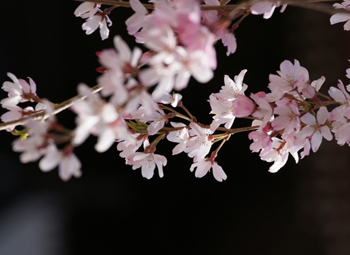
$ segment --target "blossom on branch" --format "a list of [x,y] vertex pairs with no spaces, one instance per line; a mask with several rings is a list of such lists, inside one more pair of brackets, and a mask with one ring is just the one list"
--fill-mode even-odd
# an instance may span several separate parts
[[81,4],[80,4],[74,12],[75,17],[80,17],[87,20],[83,23],[82,28],[86,33],[88,35],[92,34],[98,27],[100,29],[100,33],[102,40],[103,40],[107,39],[109,35],[109,31],[108,26],[112,26],[112,22],[108,16],[108,11],[105,12],[99,9],[101,6],[101,4],[94,3],[90,2],[85,2]]
[[[345,22],[344,26],[344,30],[349,31],[350,29],[350,13],[337,13],[331,16],[330,20],[331,25],[341,22]],[[338,3],[336,3],[332,6],[335,7],[337,9],[343,9],[349,11],[350,11],[350,0],[346,0],[340,4]]]
[[[275,9],[276,8],[280,6],[281,2],[281,1],[270,2],[268,1],[262,1],[256,3],[250,7],[251,13],[255,15],[259,15],[263,14],[263,18],[265,19],[269,19],[272,15]],[[287,4],[283,4],[280,12],[283,13],[287,6]]]
[[40,160],[39,166],[41,170],[45,172],[49,171],[53,169],[57,166],[59,167],[59,175],[61,179],[65,181],[69,180],[72,176],[76,177],[80,177],[82,173],[81,172],[81,164],[79,160],[76,156],[72,151],[71,146],[70,146],[62,151],[59,151],[55,145],[50,144],[46,150],[45,156]]
[[333,138],[329,127],[326,123],[330,115],[329,114],[326,107],[322,106],[318,111],[316,117],[310,113],[306,113],[300,118],[303,123],[307,124],[307,126],[302,129],[301,130],[298,135],[302,137],[303,138],[310,137],[311,147],[314,153],[315,152],[316,152],[321,144],[322,140],[322,138],[324,138],[329,141]]
[[[234,76],[234,81],[227,75],[224,76],[224,86],[222,86],[219,93],[215,93],[210,96],[209,102],[212,109],[211,113],[216,115],[213,118],[214,120],[210,126],[211,131],[218,129],[216,128],[222,124],[225,124],[225,128],[231,128],[232,125],[236,116],[241,116],[240,110],[234,102],[238,97],[243,95],[248,86],[245,84],[243,84],[243,79],[245,74],[248,70],[242,70],[239,75]],[[252,112],[248,111],[248,115]]]
[[[74,147],[83,143],[91,133],[98,138],[94,148],[99,152],[104,152],[115,143],[120,155],[134,170],[140,168],[143,177],[151,179],[157,167],[159,176],[164,177],[163,168],[167,163],[166,157],[155,153],[158,145],[165,140],[176,143],[172,150],[172,156],[184,152],[193,160],[190,170],[199,178],[212,171],[215,179],[220,182],[227,179],[227,175],[215,160],[220,150],[233,135],[242,132],[249,132],[248,137],[251,141],[250,150],[258,154],[262,160],[272,163],[268,171],[274,173],[285,165],[290,155],[297,161],[320,148],[323,138],[329,141],[334,137],[339,145],[350,144],[350,85],[345,86],[341,80],[336,87],[330,87],[327,95],[319,91],[325,81],[324,77],[311,81],[308,70],[297,61],[284,60],[276,74],[269,74],[268,92],[260,91],[246,96],[247,85],[242,82],[247,71],[245,68],[232,80],[228,75],[224,75],[224,83],[219,92],[210,94],[208,101],[213,115],[212,123],[202,124],[193,113],[186,108],[181,95],[173,92],[186,88],[191,78],[200,83],[206,83],[213,78],[217,63],[215,44],[219,39],[227,49],[226,56],[234,53],[237,47],[235,33],[240,24],[250,13],[256,15],[262,14],[265,19],[270,18],[274,11],[284,1],[270,0],[245,1],[236,5],[227,4],[231,1],[205,0],[150,0],[147,5],[138,0],[114,1],[109,8],[101,9],[102,4],[89,2],[81,3],[73,14],[86,20],[82,26],[87,35],[99,29],[103,40],[109,36],[109,27],[112,23],[108,16],[117,6],[130,6],[135,13],[125,21],[127,30],[143,48],[144,52],[136,46],[133,51],[120,36],[114,36],[114,49],[105,49],[97,54],[101,67],[97,69],[102,73],[98,80],[98,85],[91,89],[82,83],[78,85],[78,96],[56,105],[36,96],[36,85],[30,77],[28,82],[8,73],[11,81],[4,82],[2,88],[9,96],[0,102],[7,111],[1,116],[2,128],[21,137],[13,142],[13,150],[21,153],[20,158],[22,163],[40,160],[39,166],[42,171],[49,171],[57,167],[62,180],[81,176],[81,164],[73,151]],[[331,17],[331,24],[345,22],[344,29],[350,31],[350,14],[344,12],[350,10],[350,0],[333,6],[341,11]],[[69,130],[56,121],[55,114],[70,107],[77,115],[75,130]],[[253,121],[244,127],[232,127],[236,117]],[[218,145],[208,158],[213,144]],[[350,79],[350,67],[346,75]],[[287,7],[284,3],[281,12]],[[17,130],[16,126],[24,127]],[[191,99],[197,103],[196,98]]]
[[101,4],[99,4],[91,2],[83,2],[78,6],[74,12],[74,14],[76,17],[80,17],[85,19],[89,18],[93,16],[98,12],[100,7],[101,7]]
[[5,81],[3,84],[2,89],[6,92],[8,92],[8,98],[2,99],[1,102],[2,107],[6,108],[10,106],[15,106],[19,103],[30,101],[33,102],[36,97],[36,85],[34,81],[30,78],[27,79],[29,79],[29,83],[22,79],[18,79],[16,76],[11,73],[7,73],[8,77],[10,77],[11,78],[13,82]]
[[213,175],[216,180],[220,182],[227,179],[227,176],[223,170],[221,166],[218,165],[216,161],[213,161],[208,158],[202,158],[204,159],[200,159],[196,162],[191,165],[190,169],[191,173],[196,167],[195,176],[198,178],[200,178],[204,176],[212,169]]
[[77,121],[78,126],[75,131],[73,142],[78,145],[85,141],[90,133],[98,136],[98,141],[95,147],[96,151],[102,152],[106,151],[115,141],[115,139],[134,140],[125,123],[123,118],[118,113],[113,105],[104,101],[104,100],[100,98],[98,94],[93,94],[90,89],[85,84],[79,84],[78,89],[79,93],[87,97],[87,100],[76,102],[71,108],[78,114]]
[[[150,148],[148,139],[145,139],[143,143],[145,151],[143,152],[136,152],[130,155],[126,158],[126,164],[131,165],[133,169],[134,170],[138,168],[141,168],[141,172],[143,177],[150,179],[153,177],[155,168],[157,165],[159,177],[164,177],[163,168],[167,163],[167,159],[164,156],[157,154],[154,153],[155,148],[152,149]],[[150,152],[151,149],[154,152]]]

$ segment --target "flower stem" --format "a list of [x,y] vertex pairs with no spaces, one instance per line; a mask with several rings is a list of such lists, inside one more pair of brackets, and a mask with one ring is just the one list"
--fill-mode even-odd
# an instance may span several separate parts
[[176,117],[177,117],[190,121],[188,122],[193,122],[193,119],[190,118],[182,114],[171,108],[161,104],[159,104],[159,107],[163,109],[165,109],[169,111],[174,113]]

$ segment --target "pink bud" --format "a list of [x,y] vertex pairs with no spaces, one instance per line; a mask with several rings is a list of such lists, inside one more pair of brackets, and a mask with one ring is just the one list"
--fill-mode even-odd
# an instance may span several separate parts
[[239,94],[236,99],[232,102],[232,111],[234,116],[239,117],[245,117],[251,114],[253,111],[255,107],[255,105],[253,101],[247,97],[241,94]]

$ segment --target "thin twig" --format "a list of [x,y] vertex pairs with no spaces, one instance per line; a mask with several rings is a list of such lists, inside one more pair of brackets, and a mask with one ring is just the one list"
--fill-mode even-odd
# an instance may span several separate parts
[[311,10],[325,13],[329,14],[344,13],[348,13],[350,12],[344,9],[336,9],[329,5],[325,4],[316,4],[314,3],[323,2],[330,2],[330,0],[311,0],[307,1],[295,0],[283,0],[283,3],[302,8]]
[[[43,111],[36,113],[17,120],[11,121],[5,123],[1,123],[0,126],[0,131],[3,130],[11,128],[18,125],[22,125],[26,123],[27,121],[31,119],[38,120],[43,120],[47,119],[50,115]],[[78,95],[61,103],[55,106],[54,109],[55,109],[53,113],[55,115],[72,106],[76,101],[80,101],[85,99],[87,97],[82,95]],[[92,88],[91,89],[92,93],[96,93],[100,91],[101,89],[101,85],[97,85]]]
[[[336,10],[329,7],[331,6],[322,6],[320,7],[315,5],[314,3],[327,2],[333,2],[336,0],[282,0],[282,4],[288,4],[304,8],[313,10],[332,14],[340,12],[347,12],[344,10]],[[207,5],[205,6],[201,6],[201,10],[229,10],[244,9],[258,2],[263,2],[260,0],[252,0],[244,1],[239,4],[227,4],[231,0],[222,0],[218,6],[211,6]],[[129,2],[118,1],[112,0],[73,0],[80,2],[89,2],[100,3],[100,4],[116,6],[130,8],[131,6]],[[154,4],[142,4],[147,9],[154,9]],[[266,0],[266,2],[273,2],[273,0]]]
[[[329,5],[325,4],[316,4],[314,3],[329,2],[335,2],[335,0],[280,0],[282,4],[287,4],[293,6],[325,13],[329,14],[342,13],[350,13],[350,11],[343,9],[336,9]],[[229,13],[228,18],[232,18],[237,12],[241,10],[248,9],[254,4],[258,2],[263,2],[264,0],[250,0],[241,2],[240,4],[232,4],[213,6],[205,5],[201,6],[201,10],[205,11],[214,10],[231,10],[230,15]],[[131,8],[130,2],[117,1],[113,0],[72,0],[79,2],[92,2],[97,3],[114,6],[122,7]],[[154,4],[142,4],[147,9],[154,9]],[[275,0],[266,0],[264,2],[275,2]],[[222,3],[225,4],[230,1],[226,0],[223,0]]]

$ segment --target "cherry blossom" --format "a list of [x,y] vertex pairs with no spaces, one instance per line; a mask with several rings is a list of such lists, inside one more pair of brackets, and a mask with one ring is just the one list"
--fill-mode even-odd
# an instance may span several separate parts
[[165,157],[161,155],[152,153],[147,153],[137,152],[128,157],[129,161],[128,159],[129,164],[133,165],[133,170],[134,170],[141,167],[141,172],[143,177],[150,179],[153,177],[155,168],[157,165],[159,177],[164,177],[163,168],[167,163],[167,161]]
[[136,142],[135,141],[125,140],[119,142],[117,146],[117,150],[122,152],[119,155],[123,158],[127,158],[132,154],[134,153],[139,149],[143,142],[143,139],[137,139],[139,135],[140,134],[133,134],[132,136],[135,138]]
[[101,152],[105,151],[114,143],[115,139],[128,139],[133,140],[133,139],[123,119],[119,115],[115,108],[112,104],[106,102],[97,95],[92,93],[86,85],[80,84],[78,88],[80,94],[87,96],[86,100],[75,103],[72,108],[78,115],[77,120],[78,127],[76,128],[73,142],[78,145],[82,143],[87,138],[90,133],[98,136],[98,141],[95,147],[97,151]]
[[189,157],[194,158],[194,161],[198,161],[200,159],[205,157],[209,152],[212,145],[211,138],[210,140],[209,134],[213,132],[208,129],[201,128],[198,124],[197,124],[193,122],[190,125],[191,128],[190,133],[190,138],[187,142],[187,146],[185,150]]
[[[153,177],[156,165],[158,169],[158,173],[161,178],[164,176],[163,170],[163,166],[167,165],[167,160],[164,156],[157,154],[153,152],[148,152],[144,151],[146,152],[136,152],[130,155],[126,158],[126,163],[130,165],[132,165],[133,170],[138,169],[136,168],[141,168],[141,172],[143,177],[149,179]],[[144,142],[144,148],[146,151],[149,146],[149,143],[147,138]]]
[[225,30],[222,35],[222,38],[221,38],[223,45],[227,47],[227,50],[226,55],[229,56],[229,55],[234,53],[235,52],[237,48],[237,44],[235,34],[234,36],[233,32],[228,32],[230,31]]
[[157,101],[165,93],[170,93],[173,89],[180,90],[186,87],[191,76],[201,83],[208,82],[213,76],[213,71],[216,67],[216,53],[214,48],[215,38],[214,34],[205,26],[201,24],[200,7],[198,1],[154,1],[154,11],[149,14],[138,0],[136,0],[131,3],[135,13],[128,21],[129,33],[134,34],[137,39],[137,42],[142,43],[153,52],[147,59],[148,68],[141,70],[139,78],[143,85],[148,86],[157,85],[151,96]]
[[[86,12],[86,15],[78,15],[83,18],[87,18],[85,22],[84,24],[83,22],[82,29],[87,32],[85,33],[88,35],[92,34],[98,27],[100,30],[100,35],[102,39],[103,40],[107,39],[109,35],[109,31],[108,26],[112,26],[112,22],[106,13],[103,12],[98,9],[93,8]],[[91,14],[95,11],[94,15]],[[79,14],[80,12],[76,13]]]
[[285,93],[291,92],[292,90],[297,89],[302,86],[302,89],[304,85],[309,79],[309,74],[306,68],[300,66],[299,61],[295,60],[293,65],[290,61],[286,60],[281,63],[280,67],[280,71],[277,71],[278,75],[271,74],[269,77],[270,82],[268,86],[272,93],[267,96],[269,101],[277,100],[283,97]]
[[148,13],[147,9],[141,4],[139,0],[129,0],[131,7],[135,12],[135,14],[134,14],[127,19],[125,23],[126,23],[127,29],[129,34],[131,35],[135,35],[142,27],[145,21],[146,16]]
[[284,104],[282,104],[278,106],[274,109],[274,114],[275,114],[279,115],[271,122],[271,124],[274,129],[275,130],[279,131],[283,129],[285,133],[289,133],[300,130],[300,115],[298,107],[296,101],[289,101],[285,100]]
[[[344,30],[349,31],[350,29],[350,14],[346,13],[337,13],[333,15],[332,15],[330,19],[331,26],[332,25],[341,22],[345,22],[344,26]],[[348,11],[350,10],[350,0],[346,0],[340,4],[338,3],[336,3],[332,6],[338,9],[344,9]]]
[[198,178],[200,178],[204,176],[212,169],[213,175],[216,180],[220,182],[227,179],[227,176],[223,170],[221,166],[218,165],[216,161],[211,161],[211,160],[207,158],[204,158],[200,159],[191,165],[190,170],[191,171],[193,171],[196,167],[195,176]]
[[[298,60],[281,62],[278,73],[269,75],[268,92],[260,91],[245,95],[248,86],[242,82],[247,70],[243,70],[232,79],[228,75],[224,75],[224,84],[218,92],[209,95],[210,112],[213,116],[211,123],[203,123],[186,107],[181,95],[175,92],[187,87],[192,76],[198,83],[207,83],[213,78],[217,63],[215,44],[220,40],[227,49],[227,56],[237,51],[236,30],[249,14],[262,15],[266,19],[270,18],[277,7],[281,6],[283,1],[248,1],[233,5],[230,1],[208,0],[150,0],[147,5],[138,0],[116,1],[102,11],[100,3],[85,2],[79,5],[74,12],[75,16],[85,19],[82,28],[88,35],[99,29],[102,40],[108,38],[111,21],[108,15],[118,6],[129,6],[134,12],[125,22],[128,33],[134,37],[136,43],[142,44],[143,52],[138,46],[133,49],[118,35],[113,38],[114,49],[106,49],[97,53],[100,66],[98,70],[101,74],[94,89],[82,84],[77,85],[79,95],[56,105],[36,95],[36,84],[30,77],[27,82],[8,72],[9,81],[4,82],[2,88],[8,95],[0,103],[7,111],[1,115],[2,127],[20,138],[13,142],[13,150],[20,153],[20,161],[24,163],[39,160],[39,168],[46,172],[58,167],[59,176],[64,180],[81,176],[81,163],[72,150],[84,142],[91,133],[98,138],[94,148],[99,152],[104,152],[115,143],[120,155],[134,170],[140,168],[143,178],[152,179],[156,168],[160,177],[164,177],[163,168],[167,163],[166,157],[155,152],[165,140],[175,143],[172,156],[185,152],[193,161],[190,169],[199,178],[212,171],[214,178],[220,182],[227,179],[227,175],[214,159],[231,138],[242,132],[249,132],[248,137],[251,141],[250,150],[259,154],[261,160],[272,163],[268,171],[274,174],[285,165],[290,155],[298,162],[302,158],[319,149],[323,139],[330,141],[334,137],[339,145],[350,144],[350,85],[345,85],[340,79],[336,87],[330,87],[327,95],[319,91],[325,80],[324,76],[312,81],[306,68],[300,65]],[[343,12],[350,10],[350,0],[332,5],[340,12],[330,18],[331,25],[345,21],[344,30],[350,30],[350,14]],[[55,115],[68,107],[76,113],[76,128],[71,131],[57,122]],[[237,117],[252,122],[244,127],[232,127]],[[199,104],[198,99],[192,96],[191,101]],[[345,74],[350,79],[350,67]],[[282,4],[281,13],[288,5]],[[207,157],[214,144],[215,150]]]
[[290,150],[285,142],[282,140],[274,137],[273,139],[272,137],[272,148],[265,154],[263,150],[260,155],[262,160],[269,162],[273,162],[273,165],[269,168],[268,172],[275,173],[283,167],[286,163],[290,154],[293,156],[296,162],[297,163],[299,159],[296,148],[293,148],[293,150]]
[[101,92],[103,96],[107,96],[112,95],[110,102],[117,106],[120,106],[126,103],[130,97],[130,90],[133,90],[138,84],[133,78],[137,65],[142,53],[142,51],[137,47],[132,51],[120,36],[116,36],[113,40],[116,51],[114,49],[110,49],[102,51],[99,55],[99,61],[107,70],[98,80],[103,88],[102,92]]
[[187,141],[188,141],[190,137],[189,133],[187,129],[183,123],[177,123],[171,122],[172,126],[175,127],[183,127],[183,128],[177,131],[170,132],[167,136],[167,139],[172,142],[178,143],[179,144],[175,146],[172,151],[172,154],[175,155],[185,151],[187,145]]
[[235,115],[233,113],[233,109],[232,102],[221,98],[222,97],[216,97],[213,93],[210,97],[209,101],[211,108],[212,109],[210,113],[216,115],[212,117],[214,119],[210,126],[210,131],[215,131],[221,124],[225,124],[225,128],[231,128],[232,125],[235,119]]
[[24,140],[18,139],[13,142],[13,150],[17,152],[23,152],[20,156],[20,160],[22,163],[26,163],[37,160],[45,154],[45,150],[47,146],[45,137],[48,127],[48,123],[43,121],[39,121],[29,120],[26,125],[29,129],[31,133],[29,137]]
[[2,89],[6,92],[8,92],[8,98],[3,99],[1,100],[1,104],[5,109],[9,106],[15,106],[19,103],[30,101],[34,101],[34,99],[32,99],[36,97],[36,85],[34,81],[30,78],[27,79],[29,79],[29,83],[22,79],[18,79],[16,76],[11,73],[7,73],[8,77],[12,79],[13,82],[5,81],[3,84]]
[[90,2],[84,2],[78,6],[74,12],[74,14],[76,17],[80,17],[85,19],[94,16],[101,6],[101,4],[94,3]]
[[252,100],[245,96],[240,94],[240,95],[237,96],[237,99],[232,102],[232,112],[235,117],[246,117],[250,115],[253,111],[255,107],[255,105]]
[[[264,19],[269,19],[272,15],[275,9],[276,8],[280,6],[280,1],[271,2],[265,1],[261,2],[258,2],[251,6],[250,9],[252,14],[257,15],[263,14]],[[285,3],[282,7],[280,12],[283,13],[287,6]]]
[[261,150],[260,156],[264,156],[271,150],[272,144],[271,136],[261,130],[257,130],[259,131],[253,131],[249,133],[248,138],[251,140],[253,140],[253,143],[249,147],[252,152],[258,152]]
[[[243,83],[243,79],[245,74],[248,70],[242,70],[239,75],[234,76],[234,81],[227,75],[224,76],[224,83],[225,85],[221,87],[220,93],[215,93],[210,96],[209,102],[212,108],[211,113],[216,115],[213,118],[214,120],[209,128],[213,131],[221,124],[225,124],[225,128],[230,128],[232,125],[236,116],[234,112],[233,108],[236,108],[236,114],[241,115],[237,110],[237,107],[233,103],[239,95],[244,95],[245,90],[247,89],[247,85]],[[248,108],[252,106],[251,104],[248,106]],[[235,103],[238,104],[239,102]]]
[[313,152],[317,151],[322,141],[322,137],[329,141],[332,139],[332,135],[330,131],[330,129],[326,124],[326,122],[330,115],[329,114],[326,108],[327,107],[321,107],[317,112],[317,113],[316,117],[310,113],[307,113],[303,115],[300,119],[302,122],[308,125],[301,130],[298,135],[303,138],[310,137],[311,137],[311,145]]
[[[229,29],[225,27],[228,25],[221,21],[222,17],[223,18],[221,14],[220,15],[218,11],[202,11],[201,15],[202,15],[203,22],[206,26],[210,27],[216,36],[216,39],[219,40],[221,39],[223,45],[227,47],[227,50],[226,55],[228,56],[236,51],[237,47],[236,39],[232,29]],[[206,0],[204,1],[206,5],[215,6],[220,6],[220,2],[217,0]]]
[[[17,106],[8,106],[6,107],[9,111],[1,115],[1,119],[3,122],[7,122],[17,120],[21,118],[29,115],[33,113],[34,111],[34,109],[33,108],[29,106],[23,109],[21,107]],[[8,129],[8,131],[12,131],[16,126],[12,126],[14,127]]]
[[81,172],[81,164],[79,160],[73,152],[70,149],[61,151],[60,152],[54,144],[50,144],[46,150],[46,154],[40,161],[39,166],[41,170],[45,172],[49,171],[53,169],[57,166],[59,167],[59,175],[61,179],[65,181],[69,180],[72,176],[76,177],[80,177],[82,173]]
[[251,94],[251,98],[254,100],[257,105],[257,107],[253,113],[252,112],[252,116],[261,120],[259,123],[259,129],[263,129],[268,123],[269,122],[273,120],[273,111],[272,107],[266,98],[266,93],[264,92],[259,92],[255,94]]
[[228,100],[232,100],[236,99],[239,94],[244,94],[245,90],[249,87],[247,85],[242,82],[247,71],[246,69],[245,69],[241,71],[239,75],[234,76],[234,80],[233,80],[227,75],[224,76],[224,83],[225,85],[221,87],[221,89],[219,93],[219,96]]
[[350,118],[350,96],[348,92],[345,88],[343,83],[339,79],[338,88],[332,87],[331,86],[328,92],[331,97],[337,102],[341,105],[337,107],[332,110],[330,119],[334,121],[339,120],[345,116],[349,118]]
[[158,102],[164,104],[169,104],[173,107],[177,107],[182,98],[182,95],[178,93],[176,93],[170,94],[166,93],[161,97],[159,98]]

